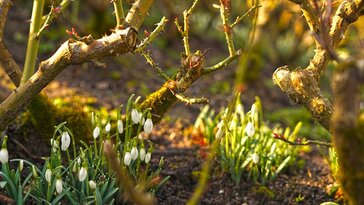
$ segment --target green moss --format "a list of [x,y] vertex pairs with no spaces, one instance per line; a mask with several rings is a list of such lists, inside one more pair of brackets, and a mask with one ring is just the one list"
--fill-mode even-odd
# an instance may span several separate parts
[[265,186],[258,186],[253,188],[253,192],[258,196],[268,200],[270,200],[274,199],[275,195],[274,192]]

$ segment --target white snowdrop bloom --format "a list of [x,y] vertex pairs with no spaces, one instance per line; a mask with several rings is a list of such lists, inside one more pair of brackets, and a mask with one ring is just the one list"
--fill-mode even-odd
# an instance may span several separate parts
[[95,190],[96,188],[96,183],[92,180],[90,181],[89,182],[89,186],[91,190]]
[[48,183],[51,183],[52,173],[51,169],[47,169],[45,173],[45,178]]
[[252,137],[254,135],[255,131],[254,125],[250,122],[249,121],[246,127],[245,126],[245,131],[249,137]]
[[50,140],[51,144],[53,153],[54,152],[58,151],[56,150],[59,149],[59,144],[57,140],[52,139]]
[[146,152],[144,148],[141,148],[140,151],[140,160],[143,161],[144,161],[146,154]]
[[153,123],[151,119],[149,118],[145,121],[144,126],[144,131],[148,134],[150,134],[152,131],[153,127]]
[[56,191],[59,195],[63,190],[63,184],[62,179],[57,179],[56,182]]
[[118,133],[121,134],[123,133],[123,121],[121,120],[119,120],[118,119],[117,124]]
[[100,128],[97,126],[96,126],[93,132],[93,136],[95,140],[96,139],[99,137],[101,129],[100,131]]
[[138,124],[140,122],[141,118],[138,111],[136,109],[132,109],[131,116],[131,118],[134,124]]
[[216,133],[216,139],[220,139],[224,134],[223,129],[222,128],[218,128],[218,131]]
[[138,156],[138,151],[136,147],[133,147],[131,151],[131,158],[132,160],[136,160]]
[[237,127],[237,121],[233,118],[229,125],[229,130],[235,130],[233,129]]
[[218,123],[217,127],[220,129],[221,129],[224,123],[224,120],[222,120]]
[[124,164],[127,166],[129,166],[131,161],[131,156],[130,152],[126,152],[124,158]]
[[0,160],[2,164],[7,163],[9,159],[9,156],[7,148],[2,148],[0,151]]
[[78,177],[79,177],[79,181],[81,182],[85,180],[87,176],[87,169],[84,167],[82,167],[79,172]]
[[108,134],[110,132],[111,128],[111,124],[109,123],[107,123],[105,127],[105,130]]
[[255,152],[252,156],[252,159],[253,163],[258,164],[259,160],[259,155],[256,153]]
[[152,153],[148,152],[145,157],[145,162],[148,163],[150,162],[151,158],[151,154]]
[[71,140],[70,136],[68,132],[64,132],[62,133],[61,142],[61,149],[62,151],[66,151],[68,148],[71,142]]
[[21,160],[19,162],[19,170],[22,171],[24,166],[24,162],[25,161]]

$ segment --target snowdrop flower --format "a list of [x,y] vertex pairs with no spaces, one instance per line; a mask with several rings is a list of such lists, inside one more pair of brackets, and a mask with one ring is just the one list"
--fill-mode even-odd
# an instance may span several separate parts
[[9,160],[9,156],[7,148],[7,138],[9,138],[5,135],[2,143],[2,147],[0,151],[0,160],[2,164],[7,163]]
[[20,160],[19,163],[19,167],[20,173],[23,169],[24,165],[24,161],[22,160]]
[[249,121],[246,127],[245,126],[245,131],[249,137],[252,137],[254,135],[255,131],[254,125],[250,122]]
[[131,158],[132,160],[136,160],[138,156],[138,151],[136,147],[133,147],[131,151]]
[[78,177],[79,177],[79,181],[81,182],[85,180],[87,176],[87,171],[85,167],[82,167],[79,172]]
[[112,124],[108,123],[107,124],[105,127],[105,131],[108,133],[109,133],[111,129],[111,125]]
[[151,154],[152,153],[148,152],[145,157],[145,162],[148,163],[150,162],[151,158]]
[[54,152],[58,151],[56,150],[59,149],[59,144],[57,140],[52,139],[50,140],[51,144],[53,153]]
[[132,109],[131,116],[131,118],[134,124],[138,124],[140,122],[141,118],[141,116],[140,116],[138,111],[136,109]]
[[2,148],[0,151],[0,160],[2,164],[7,163],[9,159],[9,157],[7,148]]
[[51,169],[47,169],[45,173],[45,178],[48,183],[51,183],[52,172]]
[[91,190],[95,190],[96,188],[96,184],[92,179],[90,182],[89,180],[89,185]]
[[122,134],[123,132],[123,121],[122,120],[118,120],[117,123],[117,127],[119,134]]
[[144,161],[146,154],[146,152],[144,148],[141,148],[140,151],[140,160],[143,161]]
[[223,128],[218,128],[218,131],[216,133],[216,139],[220,139],[223,135],[224,133],[222,129]]
[[131,156],[130,152],[126,152],[124,158],[124,164],[127,166],[129,166],[131,161]]
[[59,195],[63,190],[63,184],[62,179],[57,179],[56,182],[56,191]]
[[144,131],[148,134],[150,134],[152,131],[153,127],[153,123],[151,119],[149,118],[145,121],[144,126]]
[[222,120],[218,123],[217,127],[220,129],[221,129],[224,123],[224,120]]
[[255,152],[252,156],[252,160],[254,164],[258,164],[259,160],[259,155],[256,153]]
[[239,103],[236,107],[236,112],[242,115],[244,115],[244,110],[242,104]]
[[69,146],[71,141],[70,136],[68,132],[64,132],[62,133],[61,142],[61,149],[62,151],[66,151],[67,150]]
[[94,139],[97,139],[100,134],[100,128],[97,126],[96,126],[93,132],[93,135]]

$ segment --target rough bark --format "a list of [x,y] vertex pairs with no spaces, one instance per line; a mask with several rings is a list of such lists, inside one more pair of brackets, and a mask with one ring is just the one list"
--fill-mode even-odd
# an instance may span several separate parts
[[354,62],[341,66],[334,74],[332,80],[332,86],[334,98],[334,111],[331,119],[334,145],[338,154],[339,160],[339,167],[338,178],[343,188],[346,198],[351,205],[360,205],[364,204],[364,131],[364,119],[360,118],[360,94],[359,87],[364,81],[364,60],[363,58],[361,68],[361,74]]
[[71,39],[62,44],[55,54],[47,60],[40,63],[38,71],[25,83],[14,90],[11,94],[4,102],[0,104],[0,130],[4,130],[8,124],[10,122],[29,104],[30,100],[46,86],[68,66],[71,64],[79,64],[90,61],[96,61],[101,58],[106,56],[113,55],[124,54],[134,49],[136,42],[137,35],[135,31],[129,27],[121,30],[117,30],[108,36],[96,40],[86,39],[84,42]]

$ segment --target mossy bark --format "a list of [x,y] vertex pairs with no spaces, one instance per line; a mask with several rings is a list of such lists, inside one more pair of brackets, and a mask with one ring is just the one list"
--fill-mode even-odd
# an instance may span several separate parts
[[334,111],[331,119],[334,145],[338,154],[339,160],[339,167],[338,178],[343,188],[346,198],[351,205],[360,205],[364,204],[364,124],[363,115],[360,115],[360,110],[359,106],[360,102],[360,98],[359,85],[364,81],[363,72],[360,76],[359,70],[355,68],[355,65],[349,64],[350,65],[345,65],[336,72],[333,77],[332,85],[334,97]]

